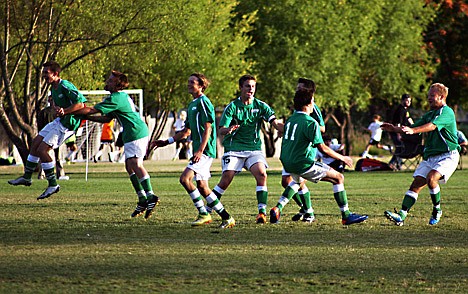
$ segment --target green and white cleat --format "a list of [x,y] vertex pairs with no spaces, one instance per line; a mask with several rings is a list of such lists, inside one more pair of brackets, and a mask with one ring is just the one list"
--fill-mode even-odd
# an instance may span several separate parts
[[212,218],[210,214],[199,214],[197,219],[190,224],[193,226],[202,226],[208,224],[210,224],[212,222]]
[[225,220],[224,219],[219,227],[221,229],[226,229],[231,228],[235,226],[235,221],[233,217],[228,218],[230,219]]
[[395,225],[399,226],[403,226],[404,222],[404,221],[399,214],[395,212],[395,213],[392,212],[387,210],[387,211],[384,212],[384,214],[388,220],[389,220],[395,224]]

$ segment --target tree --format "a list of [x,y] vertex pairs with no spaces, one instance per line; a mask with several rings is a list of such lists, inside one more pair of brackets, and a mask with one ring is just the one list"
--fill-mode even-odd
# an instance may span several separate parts
[[449,103],[466,107],[468,107],[468,101],[466,98],[468,95],[468,54],[468,40],[466,36],[468,35],[468,4],[462,0],[441,0],[439,1],[429,1],[434,7],[436,11],[436,17],[429,25],[425,34],[425,41],[429,52],[437,65],[436,72],[430,76],[433,81],[442,83],[449,87]]

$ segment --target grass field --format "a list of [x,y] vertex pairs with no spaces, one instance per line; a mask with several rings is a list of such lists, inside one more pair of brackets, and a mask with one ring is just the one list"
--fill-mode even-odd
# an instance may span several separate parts
[[[238,175],[222,199],[225,206],[238,222],[235,228],[219,231],[220,218],[215,215],[213,224],[193,229],[189,224],[196,216],[196,210],[178,182],[178,176],[186,164],[182,162],[145,162],[151,174],[155,191],[162,199],[151,220],[129,218],[137,200],[122,164],[91,164],[88,182],[84,180],[84,164],[66,165],[70,181],[61,181],[61,192],[43,201],[35,200],[47,184],[37,179],[31,187],[12,187],[6,181],[22,174],[22,166],[0,167],[0,293],[139,293],[152,292],[177,293],[266,293],[333,292],[396,293],[411,292],[468,293],[468,236],[466,187],[468,183],[468,170],[458,170],[446,185],[441,185],[444,216],[437,226],[427,226],[432,207],[427,189],[423,190],[417,203],[403,227],[392,226],[383,216],[384,210],[400,206],[403,195],[411,181],[411,172],[344,173],[351,211],[370,215],[368,222],[347,227],[341,226],[339,211],[334,201],[329,183],[309,184],[317,219],[313,224],[296,223],[289,220],[298,209],[293,202],[285,208],[280,225],[258,225],[254,223],[256,213],[255,182],[248,172]],[[282,190],[280,186],[281,168],[278,160],[268,159],[272,166],[269,172],[269,198],[268,209],[275,205]],[[215,163],[211,186],[215,185],[220,176],[220,167]]]

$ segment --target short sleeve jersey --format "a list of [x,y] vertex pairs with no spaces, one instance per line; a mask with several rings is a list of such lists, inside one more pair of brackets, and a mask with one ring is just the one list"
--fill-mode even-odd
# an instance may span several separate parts
[[314,164],[316,155],[316,149],[317,145],[322,144],[323,140],[320,131],[319,124],[309,115],[304,112],[296,111],[286,122],[282,143],[280,159],[286,172],[298,174],[301,174],[305,172]]
[[202,138],[205,131],[205,123],[211,123],[211,134],[206,147],[203,153],[208,156],[215,159],[217,154],[216,149],[216,137],[215,116],[215,112],[214,107],[209,99],[204,95],[202,95],[192,100],[188,106],[187,115],[187,119],[185,122],[185,127],[191,129],[191,137],[194,151],[198,150],[202,141]]
[[231,133],[226,135],[223,140],[223,145],[225,149],[225,152],[234,151],[254,151],[261,150],[261,144],[260,131],[262,122],[266,121],[270,122],[275,119],[275,114],[272,108],[266,103],[254,98],[251,104],[246,105],[242,103],[241,98],[237,98],[226,107],[222,115],[220,122],[220,127],[228,127],[234,125],[240,125],[240,127]]
[[381,128],[382,122],[373,122],[368,126],[368,130],[372,131],[371,132],[371,139],[375,140],[376,141],[380,141],[382,136],[382,130]]
[[425,140],[423,157],[425,160],[429,157],[456,150],[460,151],[460,147],[458,143],[455,114],[449,106],[445,105],[439,109],[429,111],[413,124],[412,127],[421,126],[428,123],[432,123],[436,125],[436,129],[428,133]]
[[115,92],[108,96],[101,102],[95,105],[94,108],[102,113],[102,114],[110,116],[117,119],[119,123],[123,128],[122,135],[123,142],[126,143],[134,141],[149,136],[148,127],[142,119],[136,109],[134,102],[128,94],[124,92]]
[[[67,108],[75,104],[79,103],[83,103],[87,101],[86,99],[78,90],[73,84],[66,80],[60,80],[57,90],[52,87],[51,93],[54,104],[62,108]],[[61,124],[69,130],[74,131],[78,129],[81,123],[81,116],[72,114],[68,114],[60,118]]]

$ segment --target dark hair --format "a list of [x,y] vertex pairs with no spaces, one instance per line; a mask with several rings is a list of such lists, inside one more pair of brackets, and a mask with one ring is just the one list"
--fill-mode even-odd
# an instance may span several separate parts
[[402,101],[407,99],[411,99],[411,96],[408,94],[403,94],[401,98]]
[[128,79],[126,75],[118,71],[112,70],[112,75],[113,75],[119,79],[119,83],[117,86],[118,89],[116,90],[122,90],[128,87],[129,84]]
[[206,76],[201,73],[194,73],[189,76],[193,76],[196,77],[200,86],[202,86],[202,92],[204,92],[208,87],[210,83],[210,82]]
[[309,89],[302,89],[297,91],[296,92],[294,98],[294,109],[298,111],[302,110],[302,106],[303,107],[310,104],[312,102],[313,96],[313,91]]
[[308,89],[313,91],[314,94],[316,90],[316,85],[314,81],[306,78],[299,78],[298,81],[298,83],[302,83]]
[[59,74],[61,71],[61,66],[55,61],[48,61],[43,64],[43,67],[47,67],[52,71]]
[[251,80],[256,81],[256,78],[254,76],[250,75],[243,75],[239,80],[239,87],[242,87],[245,81]]

